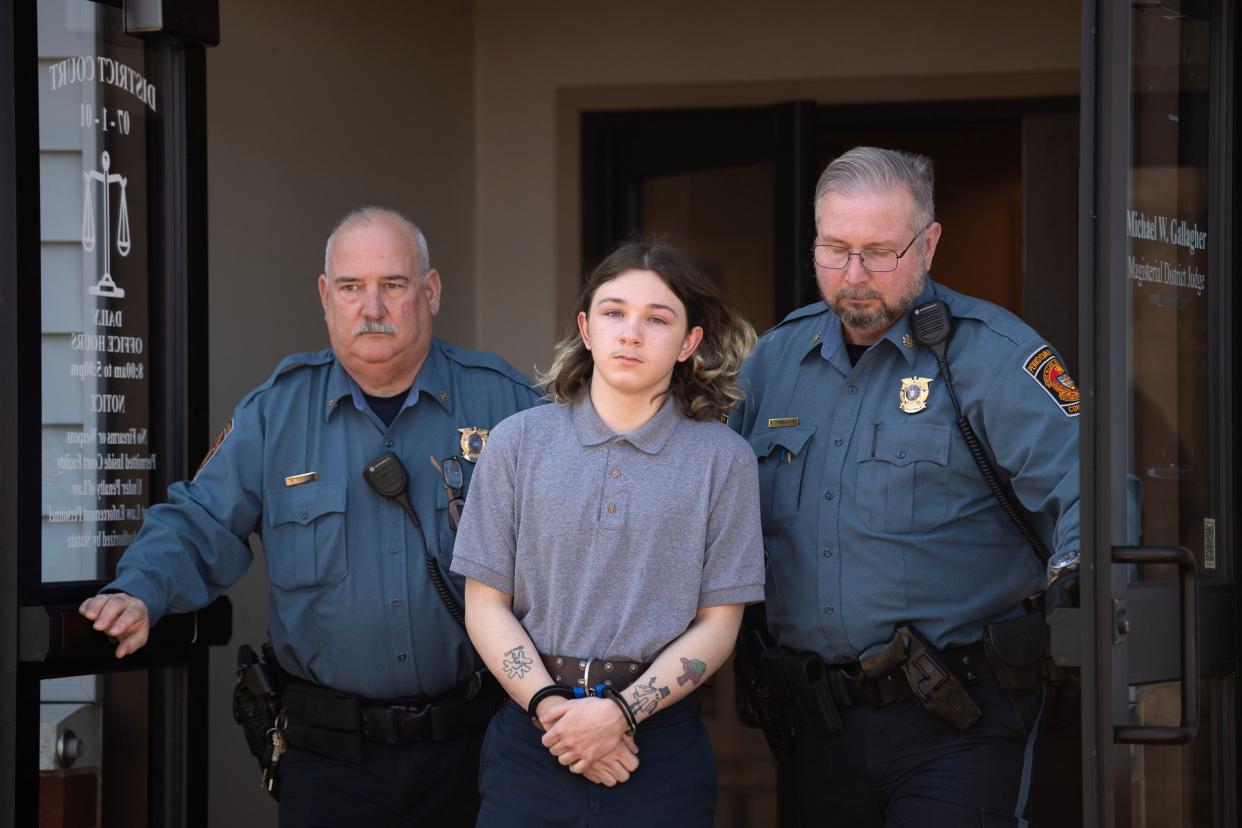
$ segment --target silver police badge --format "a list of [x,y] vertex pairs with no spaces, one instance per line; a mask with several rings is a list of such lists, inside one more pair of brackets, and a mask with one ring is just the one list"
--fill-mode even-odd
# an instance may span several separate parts
[[929,385],[933,380],[929,378],[916,377],[901,379],[900,400],[900,408],[904,413],[913,414],[920,412],[926,408],[926,404],[929,394]]
[[484,449],[489,436],[489,430],[476,427],[458,428],[460,435],[460,445],[462,456],[466,461],[476,462]]

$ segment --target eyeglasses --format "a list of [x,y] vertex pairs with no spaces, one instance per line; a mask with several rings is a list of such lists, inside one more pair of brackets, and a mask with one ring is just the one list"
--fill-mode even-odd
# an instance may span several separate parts
[[851,256],[858,256],[862,266],[870,272],[890,272],[897,268],[900,260],[909,250],[917,238],[930,227],[930,223],[916,233],[916,234],[901,252],[889,249],[877,248],[870,248],[857,252],[850,251],[848,247],[829,244],[816,244],[813,248],[815,265],[828,269],[847,269]]
[[453,531],[457,530],[464,504],[463,488],[464,482],[461,464],[457,457],[451,456],[442,461],[438,461],[433,456],[428,459],[441,475],[443,480],[447,497],[450,527]]

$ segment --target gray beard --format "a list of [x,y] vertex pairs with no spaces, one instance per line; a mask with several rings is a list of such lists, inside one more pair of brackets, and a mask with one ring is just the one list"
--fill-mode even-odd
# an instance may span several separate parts
[[[899,296],[895,303],[891,305],[883,301],[881,295],[874,290],[857,288],[842,288],[830,299],[825,300],[830,309],[838,316],[846,327],[862,331],[886,330],[908,311],[923,290],[927,277],[926,271],[922,276],[912,282],[908,290]],[[880,306],[871,310],[862,309],[843,301],[848,299],[861,300],[881,299]]]

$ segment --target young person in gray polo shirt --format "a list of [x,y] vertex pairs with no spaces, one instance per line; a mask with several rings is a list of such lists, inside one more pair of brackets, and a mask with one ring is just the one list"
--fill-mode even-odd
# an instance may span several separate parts
[[452,570],[466,577],[466,623],[475,647],[513,699],[492,721],[481,756],[479,825],[712,825],[716,793],[715,766],[694,690],[724,662],[733,648],[744,604],[763,599],[763,566],[755,453],[719,420],[740,399],[735,380],[755,334],[678,249],[666,244],[634,243],[621,246],[595,269],[583,292],[576,335],[561,343],[545,384],[555,403],[510,417],[495,428],[474,472],[471,495],[457,534]]

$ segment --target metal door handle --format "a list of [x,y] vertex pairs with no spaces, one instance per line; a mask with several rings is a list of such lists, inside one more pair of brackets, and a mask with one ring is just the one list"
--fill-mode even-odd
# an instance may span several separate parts
[[1121,546],[1112,549],[1112,562],[1140,564],[1172,563],[1178,565],[1180,590],[1181,672],[1180,683],[1181,717],[1179,726],[1114,726],[1114,742],[1121,744],[1152,744],[1161,745],[1184,744],[1194,740],[1199,724],[1199,698],[1200,688],[1198,662],[1198,581],[1196,560],[1190,551],[1183,547],[1151,547]]

